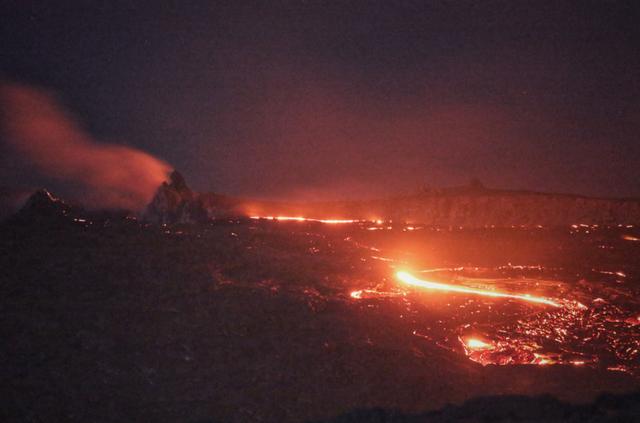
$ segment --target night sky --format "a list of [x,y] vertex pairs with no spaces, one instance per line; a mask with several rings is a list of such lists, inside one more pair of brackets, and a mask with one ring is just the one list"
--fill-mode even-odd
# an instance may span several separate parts
[[[85,2],[85,7],[66,2],[36,2],[5,1],[1,7],[0,76],[5,83],[17,83],[55,93],[59,101],[93,139],[135,147],[163,160],[180,170],[194,189],[265,198],[363,198],[413,192],[422,186],[443,187],[461,185],[476,177],[489,187],[575,193],[598,196],[640,196],[640,17],[632,2],[531,2],[423,1],[173,2],[172,7],[161,7],[159,2]],[[50,185],[73,192],[73,184],[36,169],[10,145],[7,131],[2,132],[0,186]]]

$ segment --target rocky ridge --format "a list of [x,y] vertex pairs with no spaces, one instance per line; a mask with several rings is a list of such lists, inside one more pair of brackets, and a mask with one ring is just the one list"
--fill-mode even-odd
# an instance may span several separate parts
[[207,211],[202,203],[199,199],[199,194],[194,193],[187,185],[183,177],[179,172],[174,170],[172,173],[168,182],[164,182],[158,189],[152,200],[143,213],[143,219],[148,222],[156,224],[191,223],[205,221],[209,218]]

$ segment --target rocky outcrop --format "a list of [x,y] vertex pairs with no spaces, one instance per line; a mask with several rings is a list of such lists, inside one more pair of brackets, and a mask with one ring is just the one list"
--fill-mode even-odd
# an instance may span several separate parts
[[16,220],[27,221],[50,221],[68,219],[70,216],[78,213],[77,209],[58,198],[45,189],[41,189],[34,192],[27,200],[24,205],[16,214],[13,218]]
[[132,213],[126,210],[103,209],[89,210],[76,204],[68,203],[54,195],[46,189],[40,189],[33,192],[25,199],[28,194],[17,197],[22,205],[16,212],[15,209],[2,220],[3,223],[25,225],[66,226],[67,224],[85,226],[91,225],[98,226],[111,226],[131,223],[136,220]]
[[170,180],[162,184],[158,189],[150,204],[147,207],[143,215],[143,219],[148,222],[156,224],[199,223],[207,221],[210,217],[198,194],[193,192],[187,185],[183,177],[179,172],[174,170],[170,176]]

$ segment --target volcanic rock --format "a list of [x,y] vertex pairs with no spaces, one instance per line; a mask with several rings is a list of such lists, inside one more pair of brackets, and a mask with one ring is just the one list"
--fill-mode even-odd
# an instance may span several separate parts
[[187,185],[185,179],[179,172],[174,170],[170,176],[169,182],[164,182],[158,189],[154,197],[146,209],[143,215],[143,219],[148,222],[158,224],[191,223],[198,223],[205,222],[210,219],[205,208],[198,194],[193,192]]
[[436,423],[451,422],[478,423],[492,421],[525,422],[578,422],[582,421],[597,422],[625,422],[637,421],[640,416],[640,393],[628,394],[603,394],[592,402],[585,404],[574,404],[561,401],[549,395],[531,397],[527,396],[512,395],[481,397],[470,399],[460,406],[449,405],[437,410],[419,414],[413,414],[403,413],[397,410],[373,409],[364,409],[354,411],[321,423],[381,422],[414,423]]
[[70,215],[75,214],[78,210],[55,196],[45,189],[39,189],[31,195],[23,206],[14,217],[14,219],[26,221],[58,220],[67,219]]

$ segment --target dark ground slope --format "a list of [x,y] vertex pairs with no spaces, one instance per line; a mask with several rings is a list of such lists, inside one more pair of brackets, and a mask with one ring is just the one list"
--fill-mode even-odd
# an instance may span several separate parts
[[473,398],[460,406],[449,405],[439,410],[417,414],[409,414],[394,410],[377,409],[357,410],[326,421],[316,423],[437,423],[454,422],[476,423],[497,422],[574,422],[609,423],[636,422],[640,420],[640,393],[623,395],[603,395],[590,403],[577,405],[564,402],[550,396],[527,397],[523,396],[502,396]]
[[326,419],[358,408],[379,407],[417,413],[483,394],[552,394],[568,401],[588,401],[601,391],[621,392],[635,389],[636,382],[625,375],[598,372],[584,368],[483,368],[404,333],[394,304],[371,308],[349,299],[349,289],[368,279],[380,278],[379,270],[358,260],[361,253],[335,233],[292,231],[285,226],[240,224],[177,228],[144,227],[126,219],[117,223],[65,221],[17,222],[0,225],[0,336],[2,421],[74,421],[113,422],[136,421],[188,422],[201,421],[257,421],[280,422]]

